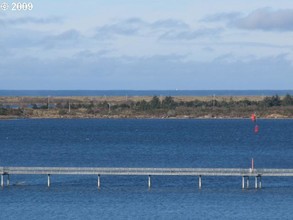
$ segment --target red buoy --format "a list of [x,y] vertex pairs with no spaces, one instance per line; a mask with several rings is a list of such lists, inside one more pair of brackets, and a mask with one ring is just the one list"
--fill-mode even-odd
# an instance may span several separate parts
[[257,133],[259,132],[259,126],[257,125],[255,125],[254,132]]
[[251,120],[254,122],[256,122],[256,115],[253,113],[251,116]]

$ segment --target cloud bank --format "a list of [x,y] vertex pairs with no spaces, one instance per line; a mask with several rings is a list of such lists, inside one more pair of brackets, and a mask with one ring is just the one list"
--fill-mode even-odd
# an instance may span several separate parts
[[126,37],[135,36],[154,37],[160,40],[191,40],[203,37],[211,37],[220,34],[222,30],[221,28],[192,28],[186,23],[180,20],[170,19],[161,20],[157,20],[153,22],[148,22],[142,19],[138,18],[129,18],[129,19],[118,21],[114,23],[101,26],[96,28],[96,33],[95,38],[102,40],[110,40],[116,37],[121,36],[128,36]]
[[247,15],[243,15],[243,13],[238,12],[224,13],[220,13],[212,15],[207,16],[200,21],[207,22],[225,22],[228,26],[242,29],[251,30],[275,31],[293,31],[293,9],[284,9],[274,10],[270,8],[261,8],[252,12]]
[[98,53],[96,54],[90,54],[90,59],[80,54],[70,58],[62,58],[47,60],[46,61],[30,57],[15,59],[8,59],[4,62],[0,61],[0,65],[2,68],[0,75],[1,79],[0,86],[3,90],[13,87],[20,89],[115,89],[194,89],[267,89],[271,88],[278,89],[290,89],[293,83],[292,78],[293,67],[284,55],[254,59],[245,62],[228,58],[229,55],[220,58],[210,62],[206,62],[184,61],[184,56],[177,55],[140,57],[105,57]]

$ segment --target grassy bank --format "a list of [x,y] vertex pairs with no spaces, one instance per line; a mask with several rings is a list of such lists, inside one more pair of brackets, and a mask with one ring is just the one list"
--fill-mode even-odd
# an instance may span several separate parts
[[128,97],[124,96],[114,97],[4,97],[0,97],[0,118],[4,119],[7,118],[248,118],[254,111],[260,118],[293,118],[293,97],[289,95],[282,97],[276,96],[271,97],[253,96],[222,96],[216,97],[212,96],[198,97],[193,97],[189,96],[185,97],[180,96],[176,97],[160,97],[156,96],[152,97]]

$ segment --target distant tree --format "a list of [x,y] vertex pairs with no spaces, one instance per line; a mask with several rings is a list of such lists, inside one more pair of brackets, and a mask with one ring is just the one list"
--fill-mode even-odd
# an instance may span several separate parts
[[162,107],[168,109],[174,109],[176,107],[176,103],[173,98],[174,97],[168,96],[166,96],[162,102]]
[[108,108],[108,102],[106,101],[102,101],[104,102],[99,102],[98,105],[98,107],[104,108]]
[[4,108],[0,108],[0,115],[7,115],[8,111],[8,110]]
[[90,101],[89,108],[93,108],[94,106],[94,102],[92,101]]
[[59,102],[56,104],[56,108],[61,109],[63,108],[63,106],[61,102]]
[[38,108],[37,104],[32,104],[32,109],[38,109]]
[[194,107],[195,106],[195,102],[193,101],[187,101],[186,104],[187,107]]
[[280,106],[281,104],[281,100],[279,96],[277,95],[270,97],[265,97],[262,102],[263,102],[264,105],[268,107],[276,106]]
[[282,100],[282,105],[285,106],[293,105],[293,97],[291,95],[287,94],[286,95]]
[[130,108],[131,106],[130,105],[126,103],[121,103],[123,104],[118,105],[118,107],[123,108]]
[[67,100],[64,106],[65,109],[69,109],[70,102],[68,101]]
[[48,109],[48,105],[47,104],[45,105],[40,106],[40,109]]
[[143,111],[150,109],[150,104],[144,100],[140,101],[139,100],[136,104],[136,108],[140,110],[145,110]]
[[60,114],[58,115],[63,115],[67,114],[67,111],[64,109],[60,109],[58,113]]
[[243,100],[239,102],[243,104],[241,105],[248,106],[252,105],[252,102],[246,98]]
[[279,96],[277,95],[276,95],[272,97],[273,106],[280,106],[281,104],[281,100]]
[[157,96],[153,96],[152,100],[150,102],[150,106],[152,109],[156,109],[160,108],[161,104],[159,98]]

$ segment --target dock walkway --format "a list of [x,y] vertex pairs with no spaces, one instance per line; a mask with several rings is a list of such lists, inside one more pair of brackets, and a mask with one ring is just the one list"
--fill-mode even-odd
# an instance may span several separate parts
[[49,188],[51,184],[50,175],[96,175],[98,179],[97,180],[97,184],[100,189],[101,184],[100,179],[100,175],[130,175],[134,176],[139,175],[143,175],[148,176],[148,187],[151,188],[151,176],[198,176],[198,187],[201,188],[202,186],[202,176],[237,176],[242,177],[242,188],[249,188],[249,177],[255,177],[255,188],[261,188],[261,177],[266,176],[275,176],[284,177],[293,176],[293,169],[254,169],[232,168],[124,168],[102,167],[0,167],[1,183],[1,187],[4,187],[4,177],[7,176],[7,187],[10,183],[10,175],[47,175],[47,184]]

